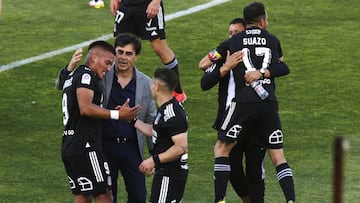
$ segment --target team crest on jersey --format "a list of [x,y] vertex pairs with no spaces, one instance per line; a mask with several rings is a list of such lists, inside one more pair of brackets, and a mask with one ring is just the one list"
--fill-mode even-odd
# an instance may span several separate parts
[[272,144],[279,144],[283,143],[283,134],[281,130],[279,129],[275,131],[269,136],[269,143]]
[[90,74],[86,73],[85,72],[82,76],[81,83],[84,84],[90,85],[91,79],[91,78]]
[[235,125],[233,126],[227,131],[226,136],[229,137],[234,138],[238,138],[239,135],[242,129],[242,126],[238,125]]

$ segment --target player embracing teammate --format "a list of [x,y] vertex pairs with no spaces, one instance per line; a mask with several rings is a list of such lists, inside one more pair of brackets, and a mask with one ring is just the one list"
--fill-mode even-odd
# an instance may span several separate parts
[[[225,202],[225,193],[220,194],[216,192],[220,188],[226,188],[231,168],[229,158],[230,152],[237,142],[243,142],[245,137],[254,145],[261,146],[267,149],[273,164],[276,168],[277,177],[285,196],[287,202],[295,202],[295,194],[292,171],[285,158],[283,150],[283,136],[280,119],[278,113],[278,103],[275,94],[275,77],[283,76],[290,72],[286,64],[282,62],[282,52],[279,40],[273,35],[266,30],[268,23],[268,17],[263,4],[259,2],[254,2],[246,6],[243,10],[244,19],[246,22],[246,30],[223,42],[213,51],[209,53],[209,58],[213,63],[240,50],[243,54],[242,61],[232,70],[237,89],[234,97],[221,122],[217,141],[214,148],[215,158],[214,168],[215,186],[215,202]],[[249,185],[249,193],[252,198],[257,196],[257,191]],[[263,202],[263,198],[258,198],[259,201],[252,200],[251,202]],[[261,177],[264,174],[256,174]],[[247,172],[252,171],[247,168]]]

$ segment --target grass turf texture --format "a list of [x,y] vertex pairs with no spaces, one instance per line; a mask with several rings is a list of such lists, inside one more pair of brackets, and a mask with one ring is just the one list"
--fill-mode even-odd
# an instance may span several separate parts
[[[360,151],[358,147],[360,143],[359,76],[358,68],[360,63],[356,56],[360,55],[358,35],[360,35],[360,6],[356,0],[333,1],[332,0],[312,1],[269,0],[264,2],[269,14],[269,31],[277,36],[281,41],[285,59],[291,70],[290,75],[277,79],[277,93],[285,139],[285,155],[293,171],[298,202],[330,202],[332,198],[332,143],[334,135],[343,135],[350,143],[350,149],[345,155],[344,170],[345,174],[344,202],[357,202],[360,198],[359,174]],[[1,88],[0,96],[0,202],[71,202],[73,198],[69,191],[65,173],[60,157],[60,149],[62,126],[61,103],[61,92],[54,89],[54,81],[60,68],[68,62],[73,53],[68,53],[26,65],[0,73]],[[210,128],[216,113],[216,89],[203,93],[198,85],[202,72],[197,69],[197,65],[202,56],[227,37],[228,22],[234,17],[241,16],[243,8],[249,1],[233,1],[190,15],[167,22],[167,38],[170,46],[179,58],[182,84],[188,95],[185,107],[189,117],[189,159],[190,171],[183,202],[213,202],[213,155],[212,148],[215,141],[215,131]],[[34,56],[92,39],[105,34],[111,34],[113,28],[112,17],[109,12],[107,0],[105,9],[92,9],[87,7],[87,1],[82,2],[66,0],[62,1],[26,1],[15,0],[3,2],[2,20],[0,22],[0,65]],[[284,198],[275,177],[275,170],[267,157],[266,166],[266,187],[265,202],[283,202]],[[147,41],[143,41],[143,49],[137,64],[139,69],[150,75],[161,63],[152,51]],[[206,2],[205,0],[165,0],[165,9],[167,14]],[[227,199],[228,203],[240,202],[229,185]],[[125,195],[122,190],[119,195],[119,202],[125,202]],[[151,176],[147,180],[150,189]],[[125,190],[121,184],[120,189]]]

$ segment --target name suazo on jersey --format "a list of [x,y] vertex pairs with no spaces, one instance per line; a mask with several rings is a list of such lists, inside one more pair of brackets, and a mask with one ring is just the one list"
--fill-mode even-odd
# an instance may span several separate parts
[[289,73],[287,65],[283,63],[278,59],[282,57],[282,51],[280,43],[276,37],[265,30],[255,27],[248,28],[244,31],[221,43],[216,49],[217,55],[221,58],[227,54],[227,50],[229,50],[231,54],[240,50],[244,53],[243,62],[239,63],[237,67],[233,69],[234,79],[239,87],[235,99],[240,102],[259,102],[261,100],[249,84],[246,83],[244,76],[247,71],[251,71],[263,68],[268,68],[271,74],[271,78],[264,78],[261,82],[269,94],[268,100],[276,101],[274,77],[285,75]]

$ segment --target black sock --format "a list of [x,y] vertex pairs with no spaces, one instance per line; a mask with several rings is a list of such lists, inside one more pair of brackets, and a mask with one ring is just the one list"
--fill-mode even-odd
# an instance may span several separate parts
[[182,93],[182,88],[181,86],[179,73],[178,62],[175,56],[174,58],[170,63],[166,64],[164,64],[164,68],[167,68],[175,72],[178,77],[178,83],[175,89],[175,92],[180,93]]
[[219,158],[215,158],[214,170],[214,174],[215,198],[215,202],[218,202],[225,199],[226,192],[227,186],[230,176],[231,167],[230,166],[230,162],[228,157],[217,157]]
[[277,166],[276,167],[277,177],[284,194],[287,202],[291,200],[294,202],[295,202],[295,191],[294,187],[292,171],[291,169],[287,163],[284,163]]

